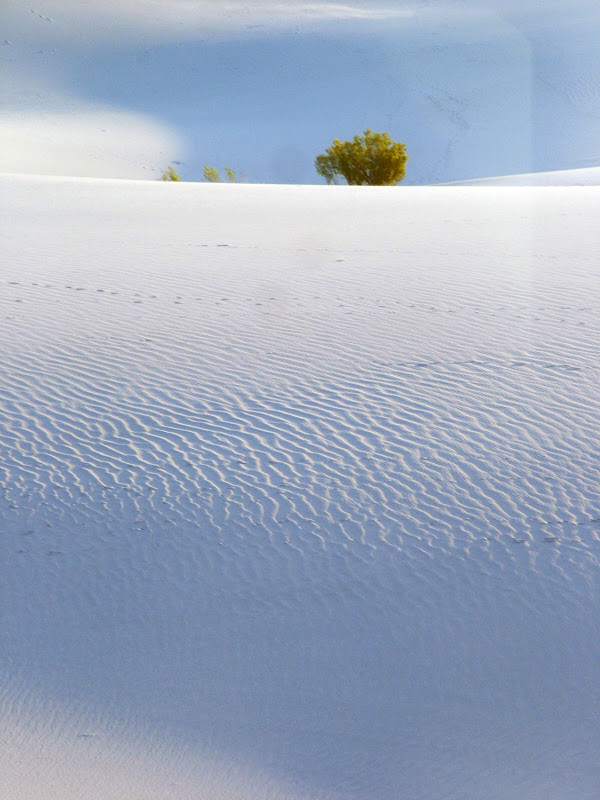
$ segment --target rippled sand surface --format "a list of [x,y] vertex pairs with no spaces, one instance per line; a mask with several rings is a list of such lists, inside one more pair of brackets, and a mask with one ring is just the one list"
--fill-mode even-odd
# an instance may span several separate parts
[[597,253],[599,187],[452,187],[368,189],[346,187],[222,186],[3,177],[0,184],[0,327],[1,713],[0,792],[3,798],[354,798],[378,800],[590,800],[599,796],[600,384],[600,274]]

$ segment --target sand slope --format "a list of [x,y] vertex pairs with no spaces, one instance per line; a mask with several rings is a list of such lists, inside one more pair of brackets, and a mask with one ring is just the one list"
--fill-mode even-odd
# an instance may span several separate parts
[[3,742],[0,794],[7,798],[315,797],[492,800],[584,800],[598,797],[598,629],[600,505],[597,478],[600,432],[598,273],[595,254],[597,187],[364,189],[349,187],[211,186],[4,176],[0,184],[2,250],[0,329],[2,356],[0,459],[2,695]]
[[515,175],[508,175],[457,182],[447,185],[464,186],[470,185],[489,186],[593,186],[600,185],[600,168],[596,167],[533,173]]

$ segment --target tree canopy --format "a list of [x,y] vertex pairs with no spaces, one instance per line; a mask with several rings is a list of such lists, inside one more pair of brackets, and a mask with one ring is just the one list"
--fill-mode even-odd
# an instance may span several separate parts
[[315,165],[316,171],[326,179],[327,183],[337,182],[337,177],[342,176],[350,185],[397,185],[405,176],[405,166],[408,159],[404,143],[393,141],[388,133],[377,133],[367,129],[364,134],[355,136],[351,141],[341,141],[336,138],[323,155],[316,156]]

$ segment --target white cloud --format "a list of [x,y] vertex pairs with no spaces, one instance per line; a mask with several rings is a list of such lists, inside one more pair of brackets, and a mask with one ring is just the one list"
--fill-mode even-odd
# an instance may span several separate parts
[[33,6],[25,5],[22,0],[3,0],[3,36],[39,44],[111,42],[135,37],[154,42],[181,40],[217,33],[238,33],[254,27],[270,30],[307,27],[334,22],[374,22],[406,18],[441,19],[449,21],[483,15],[524,19],[534,16],[537,24],[562,14],[566,20],[581,17],[597,19],[600,15],[596,0],[546,0],[541,9],[539,0],[32,0]]
[[8,111],[0,113],[0,172],[123,178],[156,178],[159,170],[181,154],[181,144],[174,132],[151,118],[138,114],[99,107],[80,107],[75,111],[46,112],[40,111]]
[[107,102],[96,102],[73,91],[69,74],[64,69],[59,53],[48,55],[38,53],[25,42],[9,39],[9,44],[4,46],[4,62],[0,71],[0,172],[51,175],[66,175],[115,178],[157,178],[161,169],[184,155],[183,139],[168,122]]
[[9,37],[20,35],[32,41],[45,43],[69,40],[110,40],[117,37],[135,34],[157,40],[190,37],[212,32],[245,30],[249,26],[259,26],[275,29],[329,21],[371,20],[376,21],[413,16],[414,3],[397,0],[347,0],[341,3],[334,0],[313,0],[307,3],[300,0],[125,0],[33,0],[34,6],[29,8],[19,0],[4,0],[7,6],[4,12]]

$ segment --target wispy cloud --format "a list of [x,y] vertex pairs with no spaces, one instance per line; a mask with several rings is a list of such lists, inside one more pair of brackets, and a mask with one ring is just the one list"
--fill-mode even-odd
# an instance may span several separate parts
[[5,0],[7,7],[4,12],[9,30],[39,41],[47,41],[89,37],[91,41],[134,34],[147,36],[155,40],[192,37],[203,33],[241,31],[253,26],[275,30],[294,26],[335,21],[377,21],[410,17],[414,14],[415,3],[401,0],[350,0],[341,3],[334,0],[313,0],[309,3],[298,0],[227,0],[220,2],[212,0],[130,0],[37,0],[37,4],[28,9],[20,0]]
[[187,39],[214,33],[239,33],[255,28],[271,31],[293,28],[302,28],[338,22],[379,22],[414,18],[454,20],[485,15],[526,19],[535,14],[536,20],[555,19],[557,14],[565,14],[565,18],[599,16],[597,0],[546,0],[541,8],[538,0],[172,0],[33,0],[31,7],[18,0],[3,0],[3,36],[19,36],[31,42],[111,42],[122,38],[141,37],[155,42]]

